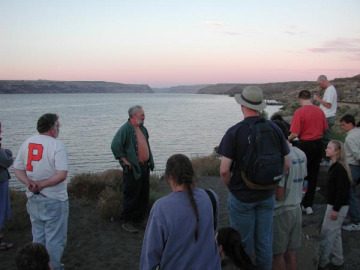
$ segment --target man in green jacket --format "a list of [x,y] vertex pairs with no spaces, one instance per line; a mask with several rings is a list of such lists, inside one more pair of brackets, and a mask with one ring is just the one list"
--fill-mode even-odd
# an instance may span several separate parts
[[127,122],[120,127],[113,140],[111,146],[112,151],[115,157],[120,163],[123,169],[123,184],[122,189],[124,196],[121,218],[123,222],[122,228],[130,233],[136,233],[139,231],[135,226],[144,224],[146,212],[149,200],[149,182],[150,172],[154,167],[154,163],[148,139],[149,137],[147,130],[144,126],[145,115],[141,106],[137,105],[132,107],[128,110],[129,118]]

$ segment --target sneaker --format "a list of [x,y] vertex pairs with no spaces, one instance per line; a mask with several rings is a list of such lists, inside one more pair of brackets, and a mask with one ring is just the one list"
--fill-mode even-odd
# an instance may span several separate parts
[[122,228],[126,231],[130,233],[136,233],[139,231],[130,223],[123,223],[122,226]]
[[351,223],[343,226],[342,225],[342,229],[348,231],[360,231],[360,224]]
[[0,250],[6,250],[13,247],[14,245],[13,243],[1,242],[0,243]]
[[308,215],[313,214],[314,213],[312,208],[310,207],[306,207],[306,208],[303,206],[301,207],[303,212],[304,212]]

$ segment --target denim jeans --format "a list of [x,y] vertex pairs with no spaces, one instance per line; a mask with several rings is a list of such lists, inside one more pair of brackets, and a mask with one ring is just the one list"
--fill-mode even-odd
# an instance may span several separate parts
[[322,142],[324,146],[324,151],[326,148],[328,143],[331,139],[331,134],[332,136],[331,129],[335,122],[335,116],[332,117],[328,117],[326,118],[328,126],[328,130],[324,131],[323,134]]
[[349,209],[348,214],[351,220],[351,222],[356,224],[360,223],[360,209],[356,192],[356,185],[360,178],[360,166],[350,165],[349,166],[352,174],[353,182],[351,186],[350,187]]
[[53,270],[57,270],[64,269],[64,265],[61,262],[61,258],[66,244],[69,209],[69,205],[68,201],[61,201],[54,199],[50,199],[41,195],[34,195],[28,199],[27,206],[27,210],[30,216],[32,227],[33,243],[40,243],[44,245],[49,253],[51,266]]
[[273,216],[275,201],[274,196],[258,202],[250,203],[245,203],[238,200],[233,194],[229,193],[228,200],[228,208],[230,219],[230,226],[239,231],[244,245],[245,245],[245,250],[253,260],[255,256],[255,263],[259,270],[270,270],[272,267],[272,256],[273,228]]

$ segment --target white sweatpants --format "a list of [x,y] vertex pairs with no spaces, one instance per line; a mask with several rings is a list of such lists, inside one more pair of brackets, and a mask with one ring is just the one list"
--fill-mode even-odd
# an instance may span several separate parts
[[331,220],[330,216],[333,206],[328,204],[326,210],[321,231],[320,235],[319,250],[319,266],[324,267],[330,262],[330,255],[333,255],[331,263],[335,265],[340,265],[344,262],[342,245],[341,230],[342,224],[347,214],[349,206],[347,205],[341,207],[338,213],[338,216],[336,220]]

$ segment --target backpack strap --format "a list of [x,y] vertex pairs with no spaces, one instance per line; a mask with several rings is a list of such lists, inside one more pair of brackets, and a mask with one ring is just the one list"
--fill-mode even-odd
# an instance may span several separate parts
[[206,189],[204,189],[205,191],[208,195],[211,201],[213,209],[213,213],[214,225],[214,231],[216,230],[217,226],[216,209],[216,201],[214,195],[210,190]]
[[[252,121],[248,119],[250,118],[245,118],[241,123],[249,127],[249,133],[247,137],[247,142],[245,145],[244,150],[240,152],[238,151],[236,154],[236,161],[234,160],[232,165],[231,167],[231,171],[235,170],[236,169],[242,171],[242,169],[244,162],[245,157],[247,157],[243,155],[245,154],[249,151],[251,138],[252,129],[255,128],[256,128],[256,123],[267,121],[263,118],[261,117],[255,121]],[[242,130],[240,129],[236,132],[242,132]],[[237,164],[236,162],[237,160]]]

